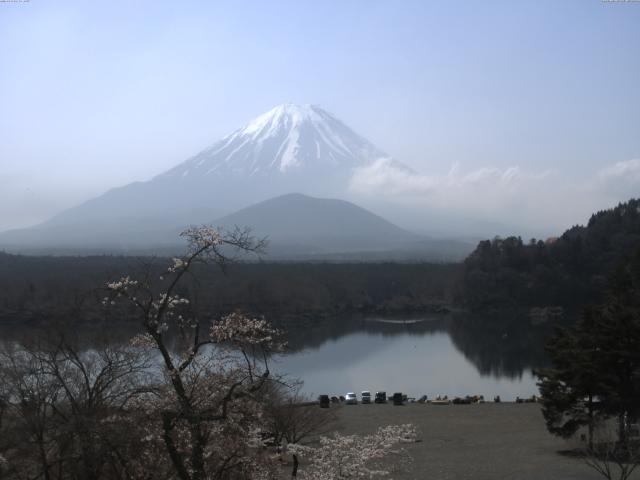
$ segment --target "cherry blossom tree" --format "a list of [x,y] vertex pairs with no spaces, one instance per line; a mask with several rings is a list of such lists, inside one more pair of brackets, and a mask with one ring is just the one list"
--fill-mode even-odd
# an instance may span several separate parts
[[[236,312],[213,322],[203,334],[200,320],[191,307],[191,300],[178,291],[198,263],[212,264],[225,268],[234,253],[259,252],[264,244],[254,240],[246,230],[224,233],[210,227],[188,229],[182,234],[189,243],[185,256],[173,258],[165,272],[155,278],[149,271],[140,278],[123,277],[107,284],[108,293],[103,302],[106,306],[124,302],[131,306],[144,331],[133,339],[132,344],[141,349],[151,349],[158,352],[164,380],[157,394],[138,398],[140,409],[147,412],[150,422],[145,437],[147,445],[140,458],[155,462],[158,470],[167,470],[164,474],[186,480],[253,478],[272,478],[276,475],[268,457],[262,454],[260,436],[263,408],[261,393],[273,379],[268,364],[269,353],[280,349],[279,332],[264,319],[251,317]],[[167,466],[157,454],[159,447],[163,448],[169,461]],[[176,333],[180,341],[175,343]]]
[[299,477],[303,480],[333,480],[356,479],[373,479],[377,477],[387,477],[395,471],[404,467],[412,460],[410,456],[402,444],[416,442],[417,434],[415,427],[411,424],[382,426],[373,434],[361,436],[357,435],[343,435],[336,433],[331,436],[320,437],[319,446],[313,447],[296,444],[290,445],[289,449],[307,461],[307,465],[301,469]]

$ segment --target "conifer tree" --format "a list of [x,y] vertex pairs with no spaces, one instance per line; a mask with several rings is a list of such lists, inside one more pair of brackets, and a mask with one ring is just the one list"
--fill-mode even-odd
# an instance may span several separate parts
[[629,425],[636,422],[640,416],[640,249],[632,258],[618,269],[613,276],[605,303],[597,307],[586,309],[582,319],[573,328],[561,329],[548,341],[547,348],[553,367],[537,371],[543,406],[543,413],[549,432],[565,438],[572,436],[583,426],[589,427],[589,443],[592,447],[594,425],[599,419],[614,417],[618,418],[618,443],[626,444]]

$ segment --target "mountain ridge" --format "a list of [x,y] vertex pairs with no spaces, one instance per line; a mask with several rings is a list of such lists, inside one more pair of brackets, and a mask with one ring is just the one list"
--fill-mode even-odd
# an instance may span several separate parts
[[405,230],[366,209],[347,201],[338,199],[321,199],[298,193],[291,193],[269,199],[247,207],[213,222],[217,226],[228,229],[235,227],[251,226],[252,232],[258,237],[266,236],[273,242],[290,245],[296,244],[313,245],[317,251],[329,250],[338,251],[379,249],[391,246],[399,247],[419,240],[423,237]]
[[133,218],[173,216],[199,208],[213,208],[222,213],[230,213],[238,209],[272,197],[296,191],[315,196],[345,198],[355,170],[378,161],[388,162],[398,169],[412,170],[390,157],[325,110],[313,105],[284,104],[276,107],[252,120],[188,159],[146,181],[133,183],[113,188],[103,194],[64,211],[49,219],[45,224],[61,224],[96,218]]
[[[405,230],[364,208],[345,200],[316,198],[297,193],[289,193],[260,202],[205,223],[227,230],[250,228],[252,237],[268,239],[264,260],[336,261],[433,260],[443,261],[460,260],[473,246],[464,242],[437,240]],[[0,245],[12,252],[39,254],[46,253],[81,255],[101,253],[143,255],[151,254],[176,255],[185,248],[179,233],[195,222],[169,226],[159,218],[142,222],[137,220],[128,223],[101,221],[85,222],[80,229],[64,225],[40,227],[44,235],[33,236],[34,231],[19,231],[0,236]]]

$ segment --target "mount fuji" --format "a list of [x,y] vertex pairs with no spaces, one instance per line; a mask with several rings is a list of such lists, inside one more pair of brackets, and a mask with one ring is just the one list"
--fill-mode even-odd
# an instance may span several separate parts
[[145,182],[138,182],[110,190],[103,195],[63,212],[49,221],[55,223],[74,223],[79,220],[149,218],[193,218],[205,221],[274,196],[295,192],[324,197],[344,197],[355,170],[380,161],[388,162],[401,169],[408,169],[382,152],[331,114],[314,105],[283,104],[272,109],[171,169]]
[[322,189],[321,193],[326,195],[331,187],[337,188],[334,193],[343,193],[344,182],[349,180],[355,168],[368,166],[381,159],[393,162],[401,169],[399,162],[395,162],[369,142],[360,136],[331,114],[314,105],[285,104],[279,106],[260,116],[188,160],[154,179],[181,179],[185,181],[204,178],[210,181],[223,178],[252,182],[276,182],[280,186],[297,190],[316,187]]
[[[104,194],[63,212],[36,227],[0,233],[0,245],[11,250],[35,249],[39,252],[51,247],[58,251],[87,251],[157,249],[177,245],[176,229],[192,224],[220,222],[227,225],[229,218],[245,219],[231,215],[235,211],[282,195],[287,200],[274,203],[268,212],[281,223],[287,214],[286,202],[300,202],[301,196],[285,196],[293,192],[325,198],[347,198],[350,182],[358,169],[382,163],[391,168],[406,172],[413,171],[385,154],[330,113],[314,105],[285,104],[276,107],[251,121],[187,160],[145,182],[136,182],[110,190]],[[321,228],[330,237],[348,223],[350,214],[355,226],[365,220],[355,218],[366,211],[346,202],[339,203],[305,202],[309,217],[317,217],[323,208],[332,213],[323,216]],[[387,236],[392,230],[397,238],[400,229],[378,230],[379,238]],[[404,242],[416,240],[416,236],[403,231]],[[345,212],[340,222],[331,220],[342,208]],[[305,216],[304,208],[296,210],[296,216]],[[368,241],[367,250],[376,248]],[[370,235],[363,232],[362,239]],[[341,248],[336,244],[335,252]]]

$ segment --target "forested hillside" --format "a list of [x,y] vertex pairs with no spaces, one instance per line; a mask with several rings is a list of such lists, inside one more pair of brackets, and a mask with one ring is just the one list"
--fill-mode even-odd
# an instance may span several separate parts
[[613,269],[640,248],[640,200],[632,199],[614,208],[594,213],[586,226],[574,226],[558,238],[551,238],[544,241],[533,239],[526,243],[519,237],[497,238],[480,242],[474,252],[465,260],[463,277],[459,300],[474,310],[510,307],[516,308],[558,306],[570,308],[598,302],[601,294]]
[[[198,307],[204,315],[217,315],[240,309],[253,313],[266,315],[274,320],[285,317],[289,320],[348,312],[402,313],[439,310],[451,304],[455,286],[460,272],[460,264],[405,264],[383,263],[340,264],[266,263],[241,263],[228,265],[226,273],[213,266],[200,266],[194,270],[195,276],[186,286],[192,291]],[[145,272],[158,276],[163,275],[170,261],[164,258],[104,256],[88,257],[35,257],[0,254],[0,323],[25,323],[70,314],[90,320],[102,316],[101,302],[105,282],[126,275],[139,275]]]

